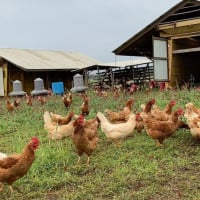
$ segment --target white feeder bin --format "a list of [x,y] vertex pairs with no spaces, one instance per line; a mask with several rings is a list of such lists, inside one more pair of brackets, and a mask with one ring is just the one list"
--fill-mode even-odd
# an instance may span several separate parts
[[83,92],[89,87],[84,86],[83,83],[83,76],[79,74],[77,74],[73,76],[73,85],[74,87],[69,90],[72,92]]
[[38,78],[34,80],[34,89],[35,90],[31,91],[31,95],[33,96],[42,95],[47,95],[48,94],[48,90],[44,89],[44,84],[43,79],[39,78]]
[[9,93],[9,96],[22,96],[26,95],[26,92],[22,91],[22,85],[21,81],[17,80],[13,81],[13,91]]

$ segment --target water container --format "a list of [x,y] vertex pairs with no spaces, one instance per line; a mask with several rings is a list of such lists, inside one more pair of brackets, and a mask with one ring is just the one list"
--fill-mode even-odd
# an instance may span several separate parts
[[31,94],[32,96],[37,95],[47,95],[48,93],[48,89],[47,91],[44,87],[44,84],[43,79],[39,78],[36,78],[34,81],[34,89],[35,90],[31,91]]
[[21,81],[17,80],[13,81],[13,91],[9,93],[9,96],[22,96],[26,95],[26,92],[22,91],[22,85]]
[[64,92],[64,86],[63,82],[53,82],[52,85],[52,91],[54,94],[58,94],[62,95]]
[[83,76],[79,74],[77,74],[73,76],[73,83],[74,87],[73,88],[72,87],[70,91],[75,92],[83,92],[89,87],[84,86],[83,81]]

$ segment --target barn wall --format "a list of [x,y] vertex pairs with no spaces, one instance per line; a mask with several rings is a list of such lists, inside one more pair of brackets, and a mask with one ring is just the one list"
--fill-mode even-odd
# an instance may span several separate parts
[[[18,80],[22,82],[23,82],[23,71],[21,69],[17,68],[11,64],[9,62],[8,65],[8,70],[7,74],[8,72],[7,79],[7,86],[8,90],[7,92],[9,93],[13,91],[13,81]],[[22,88],[23,90],[23,85]]]
[[72,88],[72,83],[74,74],[69,71],[58,71],[54,72],[48,72],[48,78],[47,83],[49,86],[50,88],[52,83],[53,82],[64,82],[65,91],[66,90],[68,90]]
[[34,81],[36,78],[40,78],[43,79],[44,83],[44,88],[47,89],[51,88],[52,81],[53,82],[63,82],[65,90],[70,90],[72,87],[72,82],[74,74],[69,71],[58,71],[32,72],[26,72],[20,69],[9,63],[8,64],[8,78],[7,82],[8,86],[8,93],[12,92],[13,90],[13,81],[18,80],[22,82],[22,90],[30,94],[33,89],[34,91]]
[[63,82],[65,90],[68,90],[72,88],[73,73],[66,71],[51,71],[49,72],[24,72],[24,88],[25,92],[29,93],[29,95],[34,88],[34,81],[36,78],[40,78],[43,79],[44,83],[44,88],[47,89],[51,88],[53,82]]

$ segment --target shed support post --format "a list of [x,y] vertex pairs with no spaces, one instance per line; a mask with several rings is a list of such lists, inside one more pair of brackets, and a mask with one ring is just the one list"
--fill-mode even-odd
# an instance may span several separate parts
[[110,67],[110,71],[111,81],[111,88],[114,89],[114,74],[112,70],[112,67]]
[[172,80],[171,81],[172,75],[172,57],[173,45],[173,41],[174,40],[170,39],[168,41],[168,68],[169,76],[168,74],[169,78],[169,83],[166,84],[166,87],[168,87],[170,83]]
[[87,71],[89,70],[85,69],[83,70],[84,80],[84,85],[87,86],[88,86],[88,76]]
[[8,77],[8,64],[6,63],[4,64],[3,65],[3,69],[4,75],[3,79],[4,83],[4,95],[7,96],[8,94],[8,80],[9,82]]

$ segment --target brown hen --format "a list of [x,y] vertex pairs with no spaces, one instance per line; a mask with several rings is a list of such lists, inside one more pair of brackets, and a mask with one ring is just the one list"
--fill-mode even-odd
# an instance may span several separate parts
[[68,96],[64,94],[63,97],[63,102],[66,108],[70,107],[72,103],[72,94],[70,93],[68,93]]
[[3,184],[3,183],[7,183],[8,184],[11,191],[13,192],[12,184],[17,180],[25,175],[28,171],[32,165],[35,159],[35,151],[39,145],[39,141],[36,137],[32,138],[28,144],[26,145],[21,154],[14,155],[8,156],[0,160],[0,191],[3,190],[4,185]]
[[99,139],[97,135],[97,131],[99,126],[99,123],[97,119],[96,118],[93,120],[84,120],[84,116],[82,115],[81,115],[75,120],[74,125],[74,133],[72,137],[73,142],[77,151],[79,157],[77,163],[81,162],[80,161],[81,156],[85,153],[86,153],[88,157],[87,162],[86,164],[88,165],[90,160],[90,156],[97,146],[97,143]]
[[85,116],[89,114],[89,99],[87,95],[88,94],[82,94],[83,102],[81,106],[81,113],[84,117]]
[[14,107],[15,107],[13,103],[11,103],[7,98],[6,103],[6,107],[9,112],[10,112],[14,111]]
[[173,100],[171,101],[167,104],[163,110],[161,110],[158,106],[154,105],[152,110],[151,113],[154,118],[158,120],[164,121],[169,120],[170,116],[171,118],[172,110],[176,102]]
[[106,110],[104,111],[106,114],[106,115],[110,122],[114,123],[118,123],[125,122],[128,120],[129,114],[130,114],[132,110],[132,106],[134,102],[133,99],[131,99],[127,101],[124,108],[122,108],[124,109],[118,112],[112,111],[108,109],[104,109]]
[[179,120],[179,116],[183,114],[183,110],[181,109],[179,109],[174,112],[173,113],[170,120],[166,121],[163,121],[157,120],[153,118],[143,118],[144,122],[144,127],[148,135],[153,139],[157,141],[158,146],[162,146],[163,141],[167,138],[171,136],[180,126],[181,121]]
[[64,117],[60,115],[55,114],[51,112],[50,113],[50,114],[52,121],[60,125],[65,125],[69,123],[72,119],[74,115],[74,112],[72,111],[70,112],[69,112],[67,116]]

